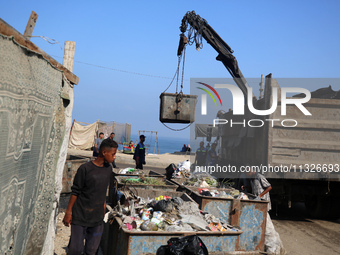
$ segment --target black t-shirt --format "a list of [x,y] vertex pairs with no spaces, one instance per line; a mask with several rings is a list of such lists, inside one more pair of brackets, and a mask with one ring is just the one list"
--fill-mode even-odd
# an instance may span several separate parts
[[102,167],[96,166],[92,161],[84,164],[80,166],[75,176],[73,184],[71,188],[72,194],[77,196],[77,198],[72,209],[72,224],[83,226],[92,227],[102,224],[103,219],[104,215],[104,203],[106,199],[106,195],[107,189],[112,171],[112,167],[110,164],[106,164]]

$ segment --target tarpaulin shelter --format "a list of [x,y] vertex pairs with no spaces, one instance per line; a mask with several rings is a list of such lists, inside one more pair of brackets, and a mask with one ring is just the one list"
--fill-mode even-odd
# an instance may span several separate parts
[[197,137],[207,137],[209,136],[213,137],[217,137],[218,135],[218,127],[213,127],[213,125],[209,124],[195,124],[195,139],[197,139]]
[[131,132],[131,124],[124,123],[110,122],[97,121],[91,124],[80,122],[74,120],[69,141],[69,148],[74,149],[85,150],[89,150],[93,147],[95,138],[97,138],[100,132],[104,132],[104,138],[108,138],[113,131],[115,136],[114,140],[118,143],[130,142]]
[[94,144],[94,140],[97,136],[98,125],[98,121],[94,122],[96,123],[89,124],[81,122],[78,122],[74,120],[69,141],[69,145],[68,147],[72,149],[87,150],[91,149],[91,148]]

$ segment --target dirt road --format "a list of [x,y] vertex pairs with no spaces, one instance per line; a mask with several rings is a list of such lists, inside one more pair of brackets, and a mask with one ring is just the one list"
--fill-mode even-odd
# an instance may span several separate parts
[[293,206],[293,208],[289,210],[284,210],[279,215],[279,217],[272,216],[274,225],[280,236],[285,248],[289,254],[299,255],[314,254],[323,254],[327,255],[336,254],[340,254],[340,219],[333,221],[320,220],[316,219],[311,219],[308,215],[303,204],[301,203]]

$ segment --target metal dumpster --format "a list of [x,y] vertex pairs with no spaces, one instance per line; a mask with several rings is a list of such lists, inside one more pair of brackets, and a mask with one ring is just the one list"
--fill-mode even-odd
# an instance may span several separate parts
[[[255,200],[245,200],[226,198],[213,197],[200,195],[197,187],[190,187],[181,185],[186,189],[186,191],[193,199],[193,200],[199,204],[199,208],[217,217],[226,221],[232,225],[240,228],[243,232],[239,239],[238,250],[243,251],[247,251],[264,250],[264,245],[266,225],[268,202],[263,200],[259,201]],[[221,191],[231,191],[228,189],[212,188]]]
[[[189,235],[198,235],[206,245],[209,252],[209,254],[229,254],[233,254],[238,248],[239,238],[243,231],[235,231],[229,230],[225,232],[202,231],[192,232],[177,232],[155,231],[130,231],[121,227],[123,223],[120,218],[116,217],[112,225],[106,224],[102,239],[102,243],[101,247],[104,255],[112,255],[116,254],[123,255],[137,255],[155,254],[158,248],[162,245],[166,245],[168,240],[173,237],[179,237]],[[145,198],[148,197],[152,198],[161,195],[160,190],[147,190],[137,189],[138,195]],[[179,196],[185,201],[193,201],[185,192],[167,192],[166,195],[173,197]]]
[[73,184],[73,180],[76,173],[79,167],[83,164],[90,161],[90,158],[84,157],[75,156],[71,155],[67,155],[67,158],[64,166],[62,182],[62,189],[61,193],[69,193],[71,192],[71,188]]

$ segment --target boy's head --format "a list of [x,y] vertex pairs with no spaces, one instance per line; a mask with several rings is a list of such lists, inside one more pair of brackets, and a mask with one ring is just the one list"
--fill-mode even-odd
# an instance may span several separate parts
[[104,136],[104,133],[102,132],[99,133],[99,137],[101,140]]
[[112,163],[115,159],[116,152],[118,147],[118,145],[115,141],[107,139],[104,139],[100,146],[99,152],[99,156],[100,156],[104,157],[105,161],[109,162],[107,163]]
[[256,172],[255,168],[250,165],[251,164],[246,164],[246,166],[248,169],[247,173],[246,171],[246,176],[249,178],[254,178],[256,176]]
[[110,138],[113,139],[114,139],[115,135],[116,134],[112,132],[110,135]]
[[140,141],[143,143],[145,140],[145,136],[144,135],[140,135]]

